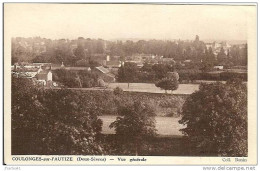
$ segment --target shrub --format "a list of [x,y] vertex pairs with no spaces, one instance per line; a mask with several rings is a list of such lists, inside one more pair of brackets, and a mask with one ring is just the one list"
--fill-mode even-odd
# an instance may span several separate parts
[[224,72],[219,74],[221,75],[220,76],[221,80],[227,80],[225,81],[235,78],[241,79],[243,81],[247,81],[247,73],[243,73],[229,72]]
[[183,83],[184,81],[185,80],[189,82],[190,81],[199,80],[203,80],[220,81],[226,81],[233,78],[238,78],[244,81],[247,81],[247,73],[228,72],[213,73],[207,72],[202,72],[204,73],[193,71],[195,72],[187,71],[188,72],[181,71],[183,72],[179,72],[180,78],[180,80],[179,81]]
[[119,88],[121,87],[116,87],[113,92],[114,92],[115,95],[122,95],[123,93],[123,89]]

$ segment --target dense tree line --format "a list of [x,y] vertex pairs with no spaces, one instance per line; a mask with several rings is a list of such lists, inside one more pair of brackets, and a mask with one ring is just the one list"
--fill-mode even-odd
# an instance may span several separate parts
[[[159,98],[155,94],[156,99],[151,98],[144,94],[140,94],[130,95],[117,88],[114,92],[108,91],[79,91],[64,89],[57,90],[43,89],[32,84],[32,80],[12,77],[11,112],[12,122],[12,154],[32,154],[44,155],[48,154],[65,155],[95,155],[111,154],[122,155],[165,154],[158,151],[158,145],[163,147],[164,151],[170,147],[176,149],[175,141],[167,139],[167,143],[156,136],[155,122],[154,117],[157,113],[156,109],[158,104],[162,107],[177,107],[181,106],[180,101],[184,102],[182,98],[180,99],[175,96],[163,95]],[[201,85],[200,90],[187,97],[182,109],[180,110],[182,118],[179,122],[187,127],[181,130],[186,136],[178,141],[178,146],[179,150],[185,152],[184,155],[229,156],[247,156],[247,86],[239,80],[230,80],[226,83],[218,83]],[[117,134],[110,136],[110,140],[105,138],[106,136],[101,134],[102,126],[102,121],[97,116],[107,114],[117,115],[117,120],[109,126],[115,130]]]
[[136,63],[128,62],[127,61],[124,65],[119,68],[117,76],[117,81],[120,82],[132,83],[136,82],[138,83],[139,82],[154,83],[165,77],[166,77],[168,72],[172,72],[176,71],[175,66],[176,65],[160,64],[156,64],[154,65],[146,63],[144,65],[142,68],[138,68]]
[[91,55],[96,54],[104,54],[104,40],[98,39],[99,40],[91,39],[84,39],[80,37],[76,40],[72,40],[64,39],[54,40],[43,38],[38,37],[30,38],[24,38],[18,37],[12,39],[12,63],[19,62],[37,62],[44,63],[42,62],[52,63],[56,63],[61,64],[62,62],[66,65],[71,66],[75,66],[77,61],[82,60],[87,60],[88,64],[91,60]]
[[100,84],[101,80],[97,79],[99,78],[98,75],[92,72],[85,70],[79,71],[75,71],[63,69],[59,69],[54,71],[53,72],[53,81],[60,83],[63,86],[70,88],[83,88],[96,87],[100,86]]
[[137,64],[128,62],[124,64],[126,65],[120,67],[118,71],[117,77],[117,81],[119,82],[132,83],[155,83],[155,84],[159,81],[164,78],[166,78],[169,73],[178,73],[178,79],[180,83],[187,83],[192,82],[196,80],[200,80],[221,81],[226,81],[232,78],[238,78],[244,80],[242,81],[247,81],[247,73],[231,72],[226,71],[213,73],[215,72],[208,72],[202,69],[197,68],[202,65],[197,65],[193,68],[189,65],[181,68],[176,64],[154,64],[154,65],[146,63],[144,65],[142,68],[137,68]]
[[191,60],[198,64],[203,60],[205,69],[214,64],[223,65],[247,65],[247,45],[245,48],[241,48],[237,45],[233,45],[227,55],[222,49],[219,53],[216,58],[210,48],[206,48],[206,44],[196,38],[195,41],[186,41],[178,40],[174,41],[152,40],[140,40],[136,42],[128,40],[126,41],[110,41],[99,39],[92,39],[80,37],[75,40],[62,39],[58,40],[54,40],[37,37],[33,38],[24,38],[18,37],[12,39],[12,62],[27,62],[25,61],[34,62],[46,62],[59,63],[64,62],[65,65],[76,65],[76,62],[80,60],[93,61],[99,57],[96,55],[108,54],[112,56],[120,56],[122,61],[126,56],[130,56],[136,54],[150,54],[162,56],[166,58],[172,58],[177,61],[183,61],[187,59]]

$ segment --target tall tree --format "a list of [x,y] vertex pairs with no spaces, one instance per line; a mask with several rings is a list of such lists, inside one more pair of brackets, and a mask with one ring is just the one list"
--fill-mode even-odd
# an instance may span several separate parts
[[136,79],[137,74],[138,72],[138,68],[136,63],[131,62],[127,62],[119,68],[118,73],[118,77],[117,77],[119,82],[127,82],[128,84],[128,89],[130,83],[135,81]]
[[80,45],[81,46],[79,46],[75,49],[74,54],[76,56],[76,60],[86,59],[86,55],[85,52],[84,47]]
[[158,87],[159,87],[165,90],[165,93],[167,93],[167,90],[171,90],[172,91],[178,89],[178,81],[179,77],[178,73],[174,72],[170,73],[169,74],[168,72],[167,77],[164,78],[159,81],[155,84],[157,88]]
[[145,103],[140,101],[136,101],[133,103],[130,102],[121,104],[118,107],[118,112],[119,116],[117,118],[109,127],[111,128],[115,128],[117,138],[118,142],[117,142],[119,149],[126,152],[124,153],[138,155],[141,149],[145,142],[145,139],[156,135],[155,122],[155,117],[154,119],[155,114],[152,107]]
[[36,88],[30,80],[19,78],[12,78],[12,154],[21,155],[27,154],[28,155],[55,155],[100,154],[105,154],[101,146],[96,139],[96,138],[101,132],[102,121],[98,117],[97,104],[93,102],[93,100],[83,93],[66,89],[56,90],[47,90]]
[[205,52],[202,62],[202,70],[204,71],[208,71],[212,70],[214,66],[216,63],[215,55],[214,55],[211,46],[208,51],[206,48]]
[[191,145],[192,151],[196,151],[195,155],[206,155],[237,156],[247,156],[247,127],[248,123],[247,116],[247,88],[246,84],[243,84],[241,80],[229,80],[226,84],[222,83],[206,84],[201,85],[199,91],[196,92],[189,96],[183,106],[182,118],[179,122],[187,127],[181,130],[187,137],[189,140]]
[[217,60],[219,65],[226,65],[227,61],[227,56],[223,48],[223,46],[217,56]]

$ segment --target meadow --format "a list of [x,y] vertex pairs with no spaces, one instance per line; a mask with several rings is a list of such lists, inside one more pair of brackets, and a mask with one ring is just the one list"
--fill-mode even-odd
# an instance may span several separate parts
[[[182,136],[182,134],[179,130],[185,127],[185,126],[178,123],[178,122],[180,119],[181,118],[166,117],[162,117],[159,116],[155,117],[157,133],[158,134],[161,136]],[[104,134],[115,134],[115,133],[114,129],[110,129],[109,126],[113,121],[115,121],[117,116],[105,115],[107,116],[99,116],[99,118],[103,121],[102,132]]]
[[[117,87],[119,87],[124,90],[122,91],[140,92],[157,93],[165,93],[165,91],[155,86],[155,84],[149,83],[130,83],[128,89],[128,83],[109,83],[107,86],[108,88],[113,89]],[[177,90],[171,91],[173,92],[168,91],[169,94],[191,94],[199,89],[199,84],[179,84],[179,86]]]

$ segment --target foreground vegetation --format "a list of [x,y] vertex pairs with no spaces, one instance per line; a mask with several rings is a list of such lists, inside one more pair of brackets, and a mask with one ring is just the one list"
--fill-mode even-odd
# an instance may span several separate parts
[[207,84],[201,85],[200,90],[188,97],[182,108],[182,118],[179,122],[188,126],[181,130],[188,138],[191,143],[193,148],[199,151],[204,151],[205,154],[209,155],[213,155],[217,154],[223,156],[247,156],[247,136],[248,134],[247,129],[248,125],[247,108],[247,85],[242,83],[242,81],[238,79],[233,79],[224,84],[223,83]]
[[[108,91],[83,91],[63,89],[56,90],[48,89],[43,89],[32,84],[31,80],[20,78],[12,78],[12,154],[27,154],[86,155],[176,155],[235,156],[247,156],[247,86],[240,81],[236,80],[231,80],[226,83],[218,83],[205,85],[201,85],[200,90],[187,97],[185,96],[175,96],[163,94],[127,93],[118,88],[112,92]],[[161,137],[156,133],[154,117],[160,108],[168,108],[171,113],[167,116],[177,116],[181,115],[180,123],[188,126],[181,130],[186,135],[183,137]],[[109,126],[117,131],[115,135],[105,135],[101,134],[102,126],[102,121],[97,117],[104,114],[118,115],[117,119]],[[176,108],[176,112],[172,109]]]

